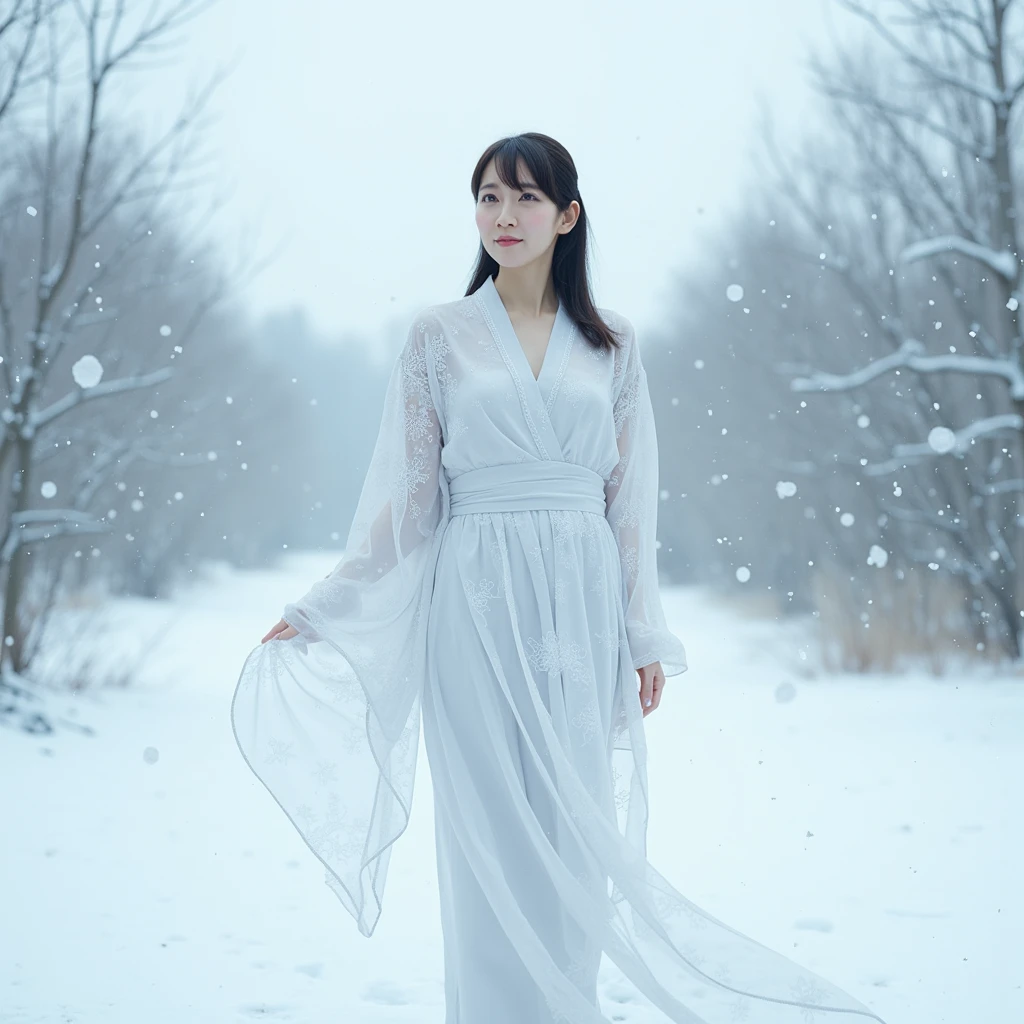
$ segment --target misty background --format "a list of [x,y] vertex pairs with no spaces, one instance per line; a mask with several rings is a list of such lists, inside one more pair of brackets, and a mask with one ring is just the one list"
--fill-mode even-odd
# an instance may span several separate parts
[[530,129],[554,134],[574,153],[596,238],[594,286],[598,304],[622,311],[638,325],[654,394],[661,450],[660,565],[668,583],[708,583],[777,618],[795,612],[817,616],[827,664],[844,670],[893,669],[921,654],[938,673],[957,659],[1017,658],[1020,622],[1020,265],[1014,204],[1020,185],[1021,6],[791,2],[779,10],[759,6],[557,4],[544,19],[466,5],[408,9],[183,1],[160,6],[8,0],[4,7],[0,91],[0,336],[6,394],[2,481],[5,656],[13,672],[26,674],[58,605],[78,591],[159,597],[214,564],[266,567],[287,550],[342,550],[377,427],[386,376],[413,311],[463,295],[478,243],[467,177],[479,151],[496,136]]

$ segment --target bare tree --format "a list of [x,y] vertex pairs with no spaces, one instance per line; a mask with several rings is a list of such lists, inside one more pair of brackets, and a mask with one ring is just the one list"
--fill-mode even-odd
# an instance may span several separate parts
[[35,84],[42,73],[33,66],[33,59],[36,52],[37,34],[44,20],[63,0],[6,0],[0,7],[0,123],[10,113],[17,97]]
[[[3,664],[17,674],[26,666],[26,624],[18,613],[27,578],[29,548],[65,537],[109,533],[110,523],[88,510],[97,487],[133,458],[175,462],[177,457],[155,450],[145,437],[116,429],[112,420],[123,417],[133,396],[150,394],[173,375],[170,367],[155,364],[153,349],[136,348],[109,361],[117,370],[122,362],[136,365],[101,382],[108,366],[89,354],[73,362],[73,387],[67,391],[53,375],[83,338],[115,337],[126,311],[115,302],[103,304],[101,292],[120,283],[122,293],[144,293],[151,284],[138,275],[152,228],[186,170],[195,147],[192,133],[221,76],[218,72],[157,139],[143,143],[128,136],[108,109],[114,77],[137,69],[146,56],[167,49],[169,36],[210,5],[209,0],[178,0],[165,8],[151,4],[138,24],[130,25],[126,3],[118,0],[109,8],[102,0],[64,2],[16,4],[5,24],[18,25],[24,41],[6,93],[9,112],[18,93],[31,87],[20,68],[43,68],[35,92],[23,98],[42,110],[42,127],[4,124],[8,142],[18,139],[17,179],[6,190],[0,210],[4,239],[18,239],[0,258],[0,367],[7,396],[2,415],[0,470],[11,491],[2,495],[8,506],[0,541],[0,567],[5,568]],[[79,480],[60,507],[33,508],[34,478],[43,461],[54,454],[42,442],[62,430],[65,421],[72,425],[65,440],[75,444]],[[192,300],[177,343],[187,341],[208,313],[226,294],[227,280],[215,280]],[[81,119],[61,109],[60,100],[72,84],[80,89]],[[89,407],[103,405],[107,410],[101,427],[81,414]],[[75,44],[83,49],[84,74],[75,74],[70,57]],[[35,228],[31,233],[18,227],[26,208]],[[26,274],[25,262],[37,269]]]
[[[816,178],[828,191],[807,189],[805,174],[775,153],[780,182],[818,247],[821,271],[836,276],[863,315],[862,341],[871,350],[858,368],[815,369],[824,346],[803,366],[781,365],[799,394],[858,395],[859,416],[872,420],[871,451],[850,470],[873,500],[887,544],[909,562],[958,578],[974,596],[974,612],[989,624],[988,640],[1018,657],[1024,581],[1024,498],[1024,368],[1021,361],[1021,261],[1015,207],[1020,188],[1015,141],[1024,83],[1020,0],[899,0],[879,6],[851,0],[836,0],[869,27],[877,42],[857,57],[848,47],[814,63],[818,89],[831,101],[830,113],[842,139],[845,163]],[[826,162],[821,154],[808,157],[818,169]],[[943,350],[924,338],[945,340]]]

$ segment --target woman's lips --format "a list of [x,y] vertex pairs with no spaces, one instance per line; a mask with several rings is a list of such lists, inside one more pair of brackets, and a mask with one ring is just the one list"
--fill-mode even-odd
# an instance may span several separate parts
[[520,243],[521,239],[499,239],[497,244],[504,246],[509,246]]

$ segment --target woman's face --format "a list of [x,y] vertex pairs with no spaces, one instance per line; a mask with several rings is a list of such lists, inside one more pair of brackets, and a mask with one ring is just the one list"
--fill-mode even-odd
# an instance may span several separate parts
[[[564,215],[560,215],[554,203],[534,186],[532,176],[521,159],[518,164],[518,177],[524,188],[520,192],[505,186],[498,176],[493,158],[485,169],[476,203],[476,221],[484,249],[501,266],[520,267],[539,257],[552,247],[558,236],[569,230],[575,222],[578,205],[574,201]],[[498,240],[504,236],[517,239],[516,243],[502,244]]]

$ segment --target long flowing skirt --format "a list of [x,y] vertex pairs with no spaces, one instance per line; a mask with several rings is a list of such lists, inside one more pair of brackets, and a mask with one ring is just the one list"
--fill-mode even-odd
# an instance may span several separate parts
[[588,512],[531,510],[454,516],[441,542],[427,627],[427,672],[422,705],[424,736],[434,791],[438,874],[443,926],[447,1024],[602,1024],[596,981],[603,950],[672,1022],[756,1021],[761,1024],[878,1017],[830,983],[718,921],[684,898],[646,861],[647,786],[645,745],[636,676],[626,644],[622,575],[613,535],[604,517]]
[[623,665],[629,670],[620,595],[621,579],[613,538],[603,517],[584,512],[528,511],[457,516],[451,520],[439,554],[427,636],[427,679],[423,700],[423,728],[435,793],[435,817],[446,974],[447,1024],[544,1022],[554,1019],[544,996],[543,978],[557,974],[578,986],[579,998],[597,1010],[596,981],[601,950],[559,898],[568,880],[590,892],[605,891],[608,879],[577,836],[557,782],[560,772],[550,747],[554,739],[580,784],[611,820],[615,813],[611,768],[611,740]]

